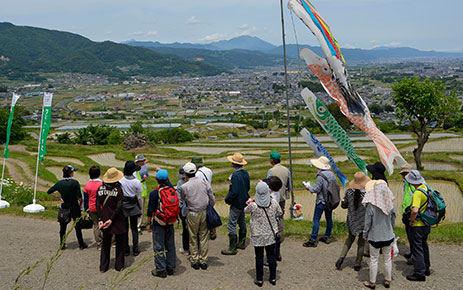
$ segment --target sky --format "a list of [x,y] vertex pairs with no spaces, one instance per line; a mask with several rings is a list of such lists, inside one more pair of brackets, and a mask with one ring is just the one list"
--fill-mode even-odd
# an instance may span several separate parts
[[[164,43],[179,42],[206,43],[246,35],[256,36],[275,45],[282,45],[280,10],[280,0],[176,0],[50,0],[1,0],[0,5],[0,22],[10,22],[16,25],[24,25],[71,32],[84,36],[94,41],[103,41],[107,40],[118,42],[129,40],[158,41]],[[366,49],[382,46],[400,47],[405,46],[425,50],[463,52],[463,38],[460,30],[463,26],[463,1],[456,0],[313,0],[311,2],[329,25],[333,34],[341,47]],[[284,4],[287,43],[296,43],[318,45],[315,38],[296,16],[291,14],[287,7],[287,0],[283,0]]]

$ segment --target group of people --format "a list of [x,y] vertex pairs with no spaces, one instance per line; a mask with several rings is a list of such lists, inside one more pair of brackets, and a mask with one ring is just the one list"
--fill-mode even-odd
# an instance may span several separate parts
[[[340,271],[347,254],[356,238],[358,244],[355,262],[353,267],[355,271],[360,271],[362,259],[365,254],[370,257],[370,267],[369,280],[364,282],[364,286],[375,290],[379,256],[383,252],[384,260],[385,277],[383,284],[386,288],[390,287],[392,279],[392,263],[393,251],[392,247],[396,237],[394,232],[396,213],[394,202],[394,195],[390,189],[385,174],[385,168],[382,163],[378,162],[367,166],[367,170],[371,174],[372,179],[362,172],[356,172],[345,193],[341,203],[341,207],[348,210],[346,224],[348,232],[348,237],[343,246],[340,256],[334,266]],[[411,164],[404,164],[400,172],[403,178],[404,194],[402,204],[402,213],[411,253],[403,255],[408,259],[407,263],[414,266],[414,273],[405,277],[411,281],[425,281],[427,276],[431,275],[430,268],[429,249],[427,240],[431,227],[420,220],[419,213],[425,211],[429,193],[431,189],[418,170],[412,170]],[[336,182],[336,178],[325,156],[318,159],[312,159],[311,163],[319,169],[317,176],[317,183],[314,187],[308,182],[305,189],[317,195],[314,213],[312,234],[309,240],[302,245],[306,247],[316,247],[319,241],[329,244],[332,226],[332,210],[327,209],[326,202],[330,182]],[[325,233],[317,242],[320,220],[324,211],[327,224]],[[369,246],[365,250],[365,241]]]
[[[179,252],[188,254],[192,269],[208,269],[208,242],[216,238],[216,230],[208,225],[208,213],[215,204],[215,198],[212,188],[213,171],[203,164],[202,157],[196,156],[180,167],[177,174],[178,182],[175,187],[170,183],[168,170],[157,168],[155,176],[158,186],[148,194],[146,182],[148,176],[147,159],[141,153],[132,161],[127,161],[122,172],[115,168],[108,169],[101,180],[99,166],[92,166],[89,171],[90,180],[86,183],[83,196],[79,184],[73,177],[76,169],[69,165],[63,168],[63,178],[47,191],[61,200],[61,208],[68,210],[69,218],[75,221],[75,229],[80,249],[88,248],[82,237],[81,227],[78,221],[83,207],[87,210],[94,223],[93,232],[100,254],[100,272],[108,271],[111,245],[116,248],[115,270],[119,271],[124,268],[124,257],[131,254],[128,239],[129,227],[132,232],[132,255],[137,256],[140,252],[137,236],[145,226],[144,219],[146,215],[146,230],[152,234],[155,267],[152,271],[153,276],[164,278],[174,274],[176,266],[176,252],[174,236],[174,223],[180,218],[182,226],[182,247]],[[277,262],[282,260],[280,248],[283,239],[285,203],[288,198],[292,183],[289,170],[281,164],[281,154],[275,151],[269,155],[271,166],[265,177],[259,180],[255,189],[255,198],[251,199],[249,193],[251,189],[249,173],[243,167],[248,163],[239,152],[227,157],[233,168],[228,193],[224,201],[229,205],[228,230],[228,246],[220,252],[224,255],[236,255],[239,249],[246,249],[248,236],[245,214],[250,214],[250,240],[254,247],[256,272],[255,285],[263,286],[263,266],[268,265],[270,274],[269,282],[275,286]],[[346,191],[340,206],[348,210],[346,225],[349,235],[334,266],[340,271],[346,255],[358,236],[358,246],[354,269],[359,272],[367,241],[370,260],[370,279],[363,284],[368,288],[375,289],[379,254],[383,252],[385,267],[384,287],[389,288],[392,278],[391,248],[395,238],[394,230],[395,218],[394,196],[388,186],[384,166],[379,162],[366,166],[373,179],[361,172],[356,172]],[[405,256],[414,267],[414,273],[406,278],[412,281],[424,281],[430,274],[429,249],[426,241],[431,228],[418,219],[427,200],[425,193],[429,188],[420,173],[408,164],[403,166],[400,172],[404,179],[404,198],[401,211],[410,213],[405,225],[411,252]],[[332,224],[332,211],[326,206],[330,184],[338,182],[327,158],[323,156],[317,159],[311,159],[311,164],[318,169],[316,185],[305,183],[307,191],[317,194],[313,218],[313,226],[310,239],[302,245],[308,247],[317,247],[318,242],[330,243]],[[61,248],[66,249],[65,237],[67,222],[60,222],[60,234]],[[327,223],[326,231],[322,237],[318,238],[321,217],[324,212]],[[144,200],[149,198],[146,208]]]

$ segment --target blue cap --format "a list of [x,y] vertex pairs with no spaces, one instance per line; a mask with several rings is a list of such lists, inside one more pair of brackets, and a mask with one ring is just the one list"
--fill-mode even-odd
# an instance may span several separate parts
[[161,170],[158,170],[156,174],[156,178],[159,180],[167,180],[168,178],[168,171],[164,169],[159,169]]

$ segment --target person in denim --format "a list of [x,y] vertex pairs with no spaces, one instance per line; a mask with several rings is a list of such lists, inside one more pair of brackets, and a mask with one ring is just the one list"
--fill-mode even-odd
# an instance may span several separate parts
[[327,227],[324,236],[319,240],[327,244],[328,244],[333,224],[332,219],[332,211],[326,208],[325,202],[327,195],[329,182],[337,182],[335,174],[330,170],[329,159],[323,156],[318,159],[310,159],[312,165],[319,169],[317,176],[317,184],[313,188],[309,183],[306,188],[309,192],[317,194],[316,203],[314,211],[312,232],[311,236],[309,240],[302,245],[305,247],[316,247],[321,217],[324,212],[327,223]]
[[154,253],[158,253],[155,257],[155,270],[152,270],[152,275],[158,277],[165,278],[169,275],[173,275],[176,264],[176,255],[174,233],[174,224],[161,225],[155,220],[151,221],[153,216],[159,208],[159,189],[166,187],[172,187],[168,179],[168,174],[167,170],[161,169],[157,171],[156,179],[159,185],[158,189],[155,190],[150,193],[147,214],[147,231],[152,232],[153,248]]
[[[225,199],[225,202],[230,205],[229,218],[227,226],[229,234],[229,244],[228,248],[221,251],[222,255],[234,255],[237,253],[237,249],[245,249],[246,245],[246,233],[247,233],[244,210],[247,201],[249,198],[250,182],[249,173],[242,167],[248,163],[239,152],[233,155],[226,158],[232,163],[234,170],[230,178],[230,184],[229,191]],[[237,224],[239,227],[239,240],[237,233]]]

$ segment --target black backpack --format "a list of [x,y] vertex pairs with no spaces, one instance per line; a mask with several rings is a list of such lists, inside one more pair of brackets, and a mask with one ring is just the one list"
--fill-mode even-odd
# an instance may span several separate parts
[[335,181],[329,181],[327,177],[322,174],[318,174],[317,176],[320,176],[325,179],[328,183],[327,193],[325,197],[325,204],[327,209],[329,210],[333,210],[337,208],[340,202],[340,188],[339,184]]

